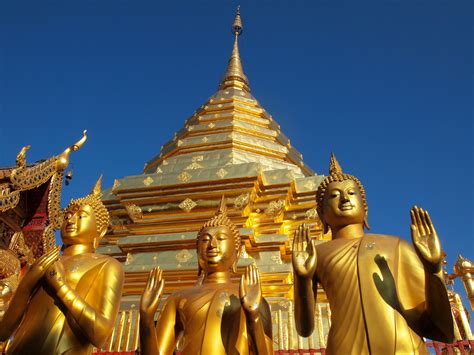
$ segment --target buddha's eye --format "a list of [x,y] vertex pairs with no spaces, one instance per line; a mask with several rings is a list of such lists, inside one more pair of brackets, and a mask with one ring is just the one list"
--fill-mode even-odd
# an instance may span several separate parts
[[206,242],[210,240],[210,237],[208,236],[204,236],[200,239],[205,242]]
[[65,219],[68,220],[71,218],[72,214],[70,213],[66,213],[65,215]]
[[356,195],[356,192],[353,190],[351,190],[347,192],[349,193],[347,194],[352,195]]
[[225,235],[220,235],[216,238],[219,240],[226,240],[227,239]]

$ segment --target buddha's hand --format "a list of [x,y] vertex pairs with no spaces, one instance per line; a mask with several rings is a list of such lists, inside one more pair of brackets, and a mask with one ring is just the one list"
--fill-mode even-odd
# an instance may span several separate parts
[[66,285],[65,272],[63,264],[60,260],[57,260],[53,265],[49,267],[44,277],[48,285],[56,292],[58,292],[61,287]]
[[295,275],[303,279],[312,279],[316,269],[317,261],[316,250],[314,242],[311,238],[309,227],[302,223],[295,232],[293,243],[292,258],[292,262]]
[[426,269],[433,273],[437,273],[441,270],[442,260],[442,252],[440,242],[428,212],[415,206],[411,210],[411,235],[415,250],[418,256]]
[[30,267],[28,271],[23,278],[21,282],[22,286],[29,292],[31,293],[36,286],[43,277],[52,264],[58,260],[59,256],[60,248],[54,248],[49,251],[37,259]]
[[246,267],[244,275],[242,275],[240,282],[239,294],[241,303],[244,310],[247,316],[248,316],[253,320],[257,320],[259,313],[259,308],[262,301],[262,294],[259,273],[257,268],[254,263]]
[[143,294],[141,298],[140,305],[140,318],[146,319],[153,320],[159,304],[162,294],[164,286],[164,281],[162,275],[162,271],[159,267],[155,267],[150,271],[147,283]]

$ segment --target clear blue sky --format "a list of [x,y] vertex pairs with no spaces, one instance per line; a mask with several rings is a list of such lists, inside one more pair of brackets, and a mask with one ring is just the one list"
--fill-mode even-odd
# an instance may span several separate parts
[[[409,0],[329,1],[240,1],[244,31],[240,41],[240,51],[253,94],[274,117],[295,147],[304,154],[305,162],[318,173],[326,174],[330,151],[334,151],[345,170],[359,177],[368,191],[369,219],[373,232],[409,237],[409,209],[414,203],[427,208],[431,213],[451,265],[459,252],[473,260],[473,129],[472,125],[473,41],[472,1]],[[0,166],[14,165],[16,153],[23,145],[32,144],[28,157],[30,162],[56,154],[80,137],[83,128],[89,129],[89,138],[84,148],[73,156],[74,180],[64,191],[63,201],[88,192],[98,176],[104,173],[104,186],[111,186],[113,179],[140,173],[145,162],[159,152],[161,145],[169,140],[193,111],[215,92],[231,51],[232,37],[230,30],[237,2],[233,1],[25,1],[0,2]]]

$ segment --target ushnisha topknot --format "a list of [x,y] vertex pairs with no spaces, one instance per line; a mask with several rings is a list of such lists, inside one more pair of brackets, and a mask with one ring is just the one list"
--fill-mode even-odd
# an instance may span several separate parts
[[102,202],[101,197],[101,193],[102,175],[101,175],[94,186],[90,194],[84,197],[76,199],[71,201],[67,207],[66,210],[73,206],[90,205],[92,208],[96,216],[97,226],[97,231],[100,233],[107,229],[109,222],[109,214],[107,210]]
[[[365,211],[367,215],[368,209],[368,205],[367,205],[365,189],[359,179],[354,176],[349,174],[343,173],[342,169],[333,152],[331,154],[329,168],[329,175],[325,177],[319,186],[316,192],[316,196],[317,212],[321,219],[323,215],[323,204],[324,198],[327,188],[331,182],[341,182],[346,180],[350,180],[354,181],[357,185],[360,191],[364,206]],[[367,221],[365,221],[366,228],[369,228]]]
[[240,234],[238,229],[232,221],[228,218],[227,213],[227,208],[225,202],[225,196],[223,195],[220,202],[219,206],[214,216],[207,221],[202,227],[198,233],[197,238],[197,243],[205,228],[211,227],[226,226],[230,229],[234,238],[235,245],[235,249],[238,256],[241,249],[241,239]]

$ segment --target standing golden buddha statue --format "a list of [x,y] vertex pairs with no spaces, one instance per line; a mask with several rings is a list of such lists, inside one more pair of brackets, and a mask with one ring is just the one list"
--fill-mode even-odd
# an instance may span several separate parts
[[106,232],[109,220],[108,212],[100,199],[100,178],[90,195],[72,201],[66,209],[63,223],[61,227],[61,236],[63,244],[63,254],[59,257],[59,249],[53,249],[36,260],[22,279],[0,324],[0,340],[6,340],[14,335],[7,349],[7,354],[92,354],[93,345],[100,348],[112,331],[119,307],[124,276],[121,264],[113,258],[95,253],[99,240]]
[[240,281],[240,285],[231,282],[231,277],[239,257],[241,242],[239,231],[228,217],[223,197],[216,213],[200,230],[197,237],[197,247],[199,271],[199,281],[195,287],[180,290],[170,295],[162,310],[155,330],[154,319],[164,285],[160,268],[152,270],[140,304],[140,342],[141,352],[145,355],[172,354],[176,348],[183,354],[273,354],[271,315],[269,305],[262,296],[259,274],[254,265],[248,266]]
[[415,206],[411,211],[411,232],[413,247],[397,237],[364,233],[364,227],[368,227],[367,218],[367,206],[364,188],[357,178],[344,172],[332,154],[329,175],[322,182],[316,193],[317,209],[326,233],[330,228],[333,240],[315,245],[309,234],[309,229],[302,225],[296,232],[293,247],[293,260],[295,291],[295,315],[297,331],[302,336],[310,336],[314,327],[315,292],[319,281],[326,293],[332,311],[331,324],[327,345],[327,354],[428,354],[422,337],[445,342],[453,341],[453,323],[449,301],[443,277],[441,246],[428,212]]

